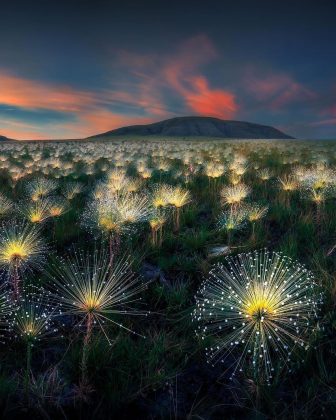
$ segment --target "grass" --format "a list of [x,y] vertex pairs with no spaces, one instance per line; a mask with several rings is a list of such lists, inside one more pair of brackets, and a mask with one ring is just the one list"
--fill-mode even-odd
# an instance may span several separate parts
[[[56,338],[36,344],[32,366],[30,405],[25,402],[23,387],[25,348],[18,343],[10,332],[5,331],[0,350],[0,409],[2,418],[18,418],[29,413],[48,418],[106,418],[117,417],[165,419],[270,418],[333,418],[336,414],[335,368],[336,344],[336,266],[336,250],[328,254],[336,243],[335,194],[331,194],[323,206],[321,216],[317,221],[314,203],[302,197],[301,190],[287,194],[280,190],[277,177],[292,173],[298,164],[310,168],[328,157],[328,167],[336,169],[336,146],[331,142],[262,142],[204,140],[165,142],[163,147],[159,140],[141,142],[137,140],[127,142],[75,143],[1,143],[0,155],[5,157],[6,167],[0,168],[0,192],[18,204],[29,200],[25,194],[25,184],[39,176],[58,180],[59,185],[55,195],[60,196],[66,184],[75,180],[83,184],[84,189],[69,202],[69,211],[55,220],[48,219],[42,226],[43,237],[50,246],[48,261],[43,271],[26,272],[25,279],[48,286],[50,279],[47,274],[51,261],[68,255],[73,249],[91,252],[96,244],[108,247],[98,229],[86,229],[82,217],[98,181],[104,180],[108,171],[122,165],[129,176],[142,178],[137,169],[140,161],[153,170],[151,177],[142,182],[141,192],[146,193],[154,183],[164,183],[188,189],[193,201],[182,208],[179,231],[174,230],[173,219],[169,218],[163,227],[162,246],[151,245],[149,226],[145,222],[121,238],[120,254],[129,254],[133,259],[133,271],[142,273],[144,264],[149,264],[155,272],[141,302],[151,314],[145,318],[127,317],[124,324],[147,338],[127,333],[112,325],[105,326],[113,345],[108,344],[102,333],[96,333],[90,345],[87,364],[91,387],[84,392],[80,387],[81,334],[70,318],[62,317],[58,320],[60,332]],[[242,229],[233,232],[231,238],[231,254],[267,247],[297,259],[313,272],[324,293],[324,302],[319,321],[320,329],[311,339],[308,350],[292,372],[285,371],[278,374],[270,386],[256,382],[253,378],[240,375],[232,382],[227,371],[228,366],[211,366],[206,363],[205,352],[206,343],[196,338],[191,317],[195,293],[214,262],[225,262],[224,256],[209,259],[208,253],[214,246],[227,246],[227,235],[217,229],[217,218],[223,207],[220,202],[220,189],[230,182],[229,164],[238,156],[244,156],[248,168],[240,180],[253,189],[247,201],[270,206],[267,215],[256,223],[253,241],[251,237],[252,227],[247,222]],[[211,180],[204,173],[205,164],[212,161],[223,163],[226,169],[222,176]],[[1,222],[6,224],[13,219],[21,220],[23,216],[14,209]],[[258,169],[267,168],[273,176],[264,182],[258,176]],[[189,165],[183,162],[188,157],[197,171],[186,178]],[[13,184],[14,166],[20,166],[22,177]],[[27,163],[39,153],[42,157],[28,171]],[[158,162],[163,159],[169,167],[167,171],[157,170]],[[60,165],[56,165],[56,153],[60,156]]]

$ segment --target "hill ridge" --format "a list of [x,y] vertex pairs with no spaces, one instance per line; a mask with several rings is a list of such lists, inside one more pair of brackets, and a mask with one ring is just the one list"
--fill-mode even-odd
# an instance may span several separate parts
[[161,135],[171,137],[191,137],[195,136],[204,137],[237,138],[256,139],[291,139],[292,137],[271,126],[235,120],[224,120],[212,117],[188,116],[183,117],[177,117],[148,124],[141,124],[122,127],[99,134],[88,137],[88,139],[93,139],[103,137],[109,137],[131,135],[150,136]]

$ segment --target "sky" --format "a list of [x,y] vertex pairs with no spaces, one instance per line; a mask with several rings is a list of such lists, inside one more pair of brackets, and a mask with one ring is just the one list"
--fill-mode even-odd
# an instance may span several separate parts
[[178,116],[200,115],[271,125],[291,135],[301,138],[336,138],[336,2],[327,0],[314,1],[198,0],[115,1],[89,0],[0,0],[0,135],[18,139],[52,139],[82,138],[126,125],[144,124]]

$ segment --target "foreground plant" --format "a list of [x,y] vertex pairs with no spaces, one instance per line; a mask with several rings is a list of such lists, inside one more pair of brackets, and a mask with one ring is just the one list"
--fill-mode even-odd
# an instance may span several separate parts
[[95,328],[101,329],[110,344],[112,343],[104,326],[105,322],[117,326],[135,334],[131,329],[114,319],[114,315],[146,315],[146,312],[134,310],[130,305],[142,299],[138,296],[147,286],[141,279],[133,274],[130,268],[130,262],[126,259],[119,261],[111,268],[107,254],[96,250],[92,256],[75,253],[73,257],[66,260],[59,266],[54,268],[53,285],[56,299],[60,304],[64,313],[78,317],[78,326],[84,328],[81,368],[82,374],[81,381],[83,385],[88,384],[87,369],[87,364],[89,347]]
[[48,196],[52,193],[57,189],[58,185],[57,181],[50,179],[40,177],[31,181],[30,180],[26,186],[26,189],[27,193],[32,201],[37,201],[44,198]]
[[151,230],[151,244],[154,246],[162,246],[163,227],[167,220],[167,216],[164,212],[154,208],[152,213],[149,219],[149,223]]
[[19,298],[21,290],[21,275],[24,270],[39,268],[44,261],[47,248],[41,237],[39,228],[33,225],[29,225],[28,223],[12,223],[10,224],[4,224],[0,231],[0,267],[6,270],[8,274],[9,280],[13,290],[15,299]]
[[100,198],[93,201],[85,213],[85,217],[87,224],[95,225],[104,234],[108,237],[109,245],[109,258],[110,264],[112,267],[114,258],[118,254],[120,245],[121,235],[134,229],[137,224],[147,221],[150,214],[147,197],[145,195],[130,193],[111,194],[109,191]]
[[48,409],[52,409],[57,410],[61,409],[65,399],[70,398],[67,395],[67,385],[56,367],[51,367],[46,371],[37,375],[31,375],[30,384],[31,405],[40,412],[44,417]]
[[36,224],[41,224],[51,217],[51,200],[48,198],[44,198],[28,203],[22,203],[20,211],[26,218],[30,222]]
[[255,240],[255,226],[257,222],[258,222],[265,217],[268,211],[269,207],[270,206],[262,206],[261,204],[257,203],[249,203],[245,208],[247,220],[251,223],[252,227],[251,240],[253,243]]
[[0,218],[2,219],[8,216],[10,213],[14,208],[14,203],[8,198],[7,197],[0,193]]
[[31,367],[32,349],[39,341],[57,333],[57,330],[53,324],[54,318],[58,313],[58,307],[51,304],[50,295],[51,293],[42,288],[30,285],[24,292],[19,302],[16,310],[13,324],[13,328],[17,338],[24,342],[26,346],[26,354],[25,389],[26,398],[28,399],[29,391],[29,382]]
[[271,253],[266,250],[226,258],[226,265],[218,264],[211,271],[196,295],[196,307],[193,313],[193,319],[198,324],[196,333],[204,339],[209,336],[213,337],[214,343],[207,351],[208,361],[213,365],[219,362],[225,363],[233,354],[236,359],[233,375],[239,370],[241,372],[252,368],[254,376],[269,383],[272,378],[277,365],[288,365],[295,353],[296,347],[307,348],[309,338],[315,327],[315,321],[321,297],[313,275],[302,265],[279,253]]
[[236,207],[240,205],[246,198],[251,192],[251,188],[249,187],[244,184],[236,184],[238,185],[230,186],[226,186],[222,188],[220,193],[221,197],[221,201],[223,205],[227,204],[233,207]]
[[172,187],[168,196],[167,200],[169,204],[173,206],[174,210],[174,228],[177,232],[180,228],[180,216],[182,208],[191,202],[191,195],[189,191],[178,186],[176,187]]
[[228,246],[231,246],[232,233],[241,229],[245,227],[246,221],[247,216],[245,208],[240,207],[236,208],[231,207],[229,210],[222,211],[218,218],[217,225],[218,230],[222,231],[223,229],[226,233]]
[[73,181],[74,182],[69,182],[62,188],[62,192],[65,198],[70,201],[74,199],[76,196],[82,192],[84,188],[83,186],[84,185],[79,182]]
[[[1,334],[0,336],[2,341],[6,335],[12,331],[13,323],[13,315],[17,308],[17,303],[13,301],[8,294],[7,285],[3,283],[0,287],[0,328]],[[6,332],[7,334],[2,335],[2,332]]]

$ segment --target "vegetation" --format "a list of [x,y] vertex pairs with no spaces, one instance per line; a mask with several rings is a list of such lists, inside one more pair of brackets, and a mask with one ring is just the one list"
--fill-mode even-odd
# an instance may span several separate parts
[[335,370],[336,340],[336,276],[336,148],[333,142],[207,140],[167,141],[151,139],[146,141],[1,143],[0,148],[0,409],[2,418],[18,418],[32,415],[38,418],[144,418],[161,419],[278,418],[331,418],[336,415]]

